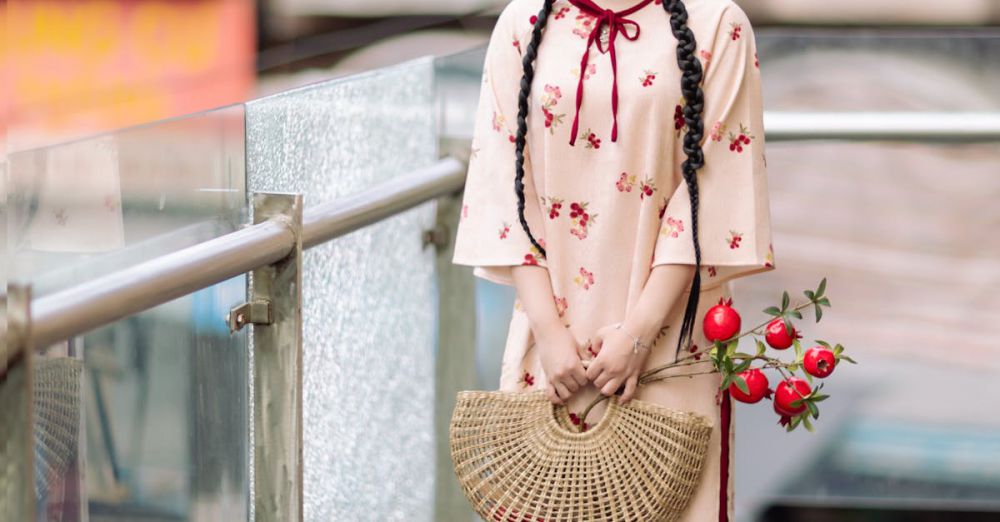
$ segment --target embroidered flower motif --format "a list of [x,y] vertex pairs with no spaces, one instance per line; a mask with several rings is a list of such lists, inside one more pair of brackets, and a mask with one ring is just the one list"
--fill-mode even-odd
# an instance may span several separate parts
[[715,277],[717,274],[717,270],[715,266],[707,266],[707,271],[710,277]]
[[740,122],[740,134],[737,135],[732,132],[728,133],[730,144],[729,149],[738,153],[743,151],[743,144],[751,144],[751,140],[755,138],[749,131],[750,130]]
[[468,204],[463,204],[461,211],[461,218],[464,219],[468,217]]
[[674,238],[678,237],[680,233],[684,231],[683,220],[679,218],[675,218],[671,216],[668,216],[663,226],[661,227],[660,234],[666,236]]
[[648,176],[644,179],[640,188],[640,199],[643,199],[647,196],[651,196],[656,189],[655,184],[653,179],[647,175]]
[[754,66],[759,69],[760,66],[759,59],[757,52],[755,50],[754,55]]
[[592,31],[597,17],[587,12],[580,10],[575,18],[576,26],[572,32],[576,35],[583,39],[587,39]]
[[586,209],[589,203],[587,202],[572,202],[570,206],[571,211],[570,216],[575,227],[569,232],[581,240],[587,237],[588,233],[588,229],[593,223],[597,216],[597,213],[592,214],[588,213]]
[[622,172],[618,180],[615,185],[619,192],[631,192],[637,181],[636,176],[634,175],[629,175],[625,172]]
[[565,114],[556,114],[552,111],[561,97],[561,89],[557,86],[545,85],[543,93],[540,100],[543,114],[545,118],[545,127],[549,129],[550,133],[554,134],[555,127],[561,124]]
[[727,241],[731,249],[739,248],[742,237],[742,233],[737,232],[730,229],[730,237]]
[[726,125],[721,121],[717,121],[713,126],[710,132],[710,139],[717,142],[721,141],[726,130]]
[[589,149],[599,149],[601,144],[601,140],[589,129],[588,129],[583,133],[587,140],[586,147]]
[[681,132],[687,128],[686,121],[683,110],[686,104],[686,100],[682,97],[681,97],[675,107],[674,117],[675,133],[678,137]]
[[564,297],[560,297],[554,296],[554,300],[556,307],[558,316],[562,317],[568,308],[568,300]]
[[774,260],[773,243],[769,245],[769,249],[765,259],[765,267],[774,267]]
[[[525,254],[524,259],[521,265],[538,265],[541,258],[541,254],[539,250],[533,245],[532,245],[529,253]],[[544,241],[541,237],[537,241],[544,249]]]
[[513,38],[512,44],[517,50],[520,55],[522,52],[520,42],[517,38]]
[[703,354],[703,353],[698,351],[698,346],[697,344],[693,344],[689,347],[688,351],[693,354],[693,358],[696,360],[700,360]]
[[573,280],[575,284],[582,287],[585,290],[589,289],[594,283],[594,276],[593,272],[587,271],[584,267],[580,267],[579,271],[579,275],[575,276]]
[[699,52],[700,57],[702,58],[704,62],[702,67],[703,71],[703,74],[707,73],[710,64],[712,59],[712,53],[704,49]]
[[739,39],[741,35],[742,28],[742,24],[735,22],[731,22],[730,25],[731,29],[729,33],[731,40],[735,41]]
[[551,197],[541,197],[542,203],[546,210],[550,219],[554,219],[560,215],[559,212],[562,206],[563,200],[559,198]]
[[534,382],[534,377],[529,371],[525,371],[521,377],[518,382],[525,388],[533,386]]
[[644,70],[643,73],[644,75],[639,78],[643,87],[647,87],[652,85],[657,73],[653,71],[648,70]]
[[510,225],[508,222],[504,221],[503,223],[502,221],[502,226],[499,230],[499,238],[502,239],[506,239],[508,236],[510,229]]
[[492,121],[492,127],[495,132],[500,132],[505,124],[505,120],[504,116],[494,111]]
[[659,208],[658,213],[658,217],[661,221],[667,208],[669,198],[666,196],[664,196],[662,202],[661,206]]
[[[584,75],[584,80],[587,80],[595,74],[596,74],[596,63],[589,63],[586,68]],[[574,77],[579,78],[580,74],[580,70],[579,66],[571,68],[571,72]]]
[[531,15],[529,19],[529,23],[533,26],[537,21],[537,16],[535,15]]
[[568,7],[563,6],[555,13],[554,18],[558,20],[564,18],[566,14],[570,11],[570,8]]

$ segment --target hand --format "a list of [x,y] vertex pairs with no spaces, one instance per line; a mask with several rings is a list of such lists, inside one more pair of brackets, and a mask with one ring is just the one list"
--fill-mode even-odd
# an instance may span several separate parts
[[578,343],[569,330],[561,322],[541,329],[535,334],[537,348],[541,365],[548,380],[546,393],[550,401],[555,404],[563,404],[576,391],[587,384],[586,372],[579,354]]
[[587,368],[586,375],[604,395],[613,395],[624,382],[625,388],[619,400],[619,404],[625,404],[633,398],[637,387],[639,374],[644,365],[650,349],[640,346],[637,354],[633,352],[633,341],[626,333],[617,329],[614,324],[601,327],[595,334],[594,345],[598,354]]

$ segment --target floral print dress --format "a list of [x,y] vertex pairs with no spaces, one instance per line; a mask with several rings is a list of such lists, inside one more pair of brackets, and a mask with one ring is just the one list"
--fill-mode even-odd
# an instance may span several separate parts
[[[612,39],[598,15],[567,0],[556,0],[537,54],[530,98],[525,163],[526,220],[548,255],[542,259],[519,224],[514,186],[514,141],[522,60],[542,0],[513,0],[501,12],[488,46],[453,262],[474,267],[473,274],[500,284],[512,285],[511,266],[529,264],[547,267],[559,314],[579,343],[583,360],[597,356],[591,341],[597,328],[623,320],[636,302],[653,267],[662,264],[694,264],[688,191],[681,175],[685,126],[675,39],[661,0],[653,0],[619,20],[617,39]],[[773,269],[759,67],[753,30],[744,12],[730,0],[686,0],[690,26],[697,42],[697,55],[703,67],[705,165],[699,171],[699,236],[702,253],[700,306],[694,341],[688,350],[697,353],[709,347],[700,327],[705,310],[730,294],[729,280]],[[707,415],[715,424],[710,452],[700,486],[682,521],[695,522],[732,520],[732,412],[728,394],[718,392],[719,376],[711,374],[655,382],[639,387],[635,398]],[[516,300],[503,358],[499,390],[508,391],[543,389],[546,381],[526,315]],[[687,295],[685,291],[665,321],[646,363],[649,368],[672,361]],[[577,415],[600,391],[591,384],[577,391],[568,403],[571,422],[593,424],[603,416],[604,402],[582,420]],[[592,0],[602,8],[620,12],[636,5],[638,0]],[[688,373],[711,369],[706,356],[700,363],[673,372]],[[578,121],[578,133],[572,137],[573,122]]]

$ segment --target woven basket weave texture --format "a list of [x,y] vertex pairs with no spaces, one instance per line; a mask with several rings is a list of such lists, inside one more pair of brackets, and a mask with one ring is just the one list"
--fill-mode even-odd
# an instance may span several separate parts
[[609,398],[603,418],[582,433],[569,424],[564,405],[553,405],[542,390],[520,392],[459,390],[450,425],[449,441],[455,472],[464,493],[477,513],[487,521],[574,522],[673,522],[680,517],[697,488],[705,461],[713,424],[707,417],[691,412],[680,412],[651,402],[634,399],[622,406],[616,395]]

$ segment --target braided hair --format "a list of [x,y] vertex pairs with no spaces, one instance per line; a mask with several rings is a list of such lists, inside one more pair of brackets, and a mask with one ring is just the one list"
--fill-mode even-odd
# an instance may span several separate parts
[[[696,171],[704,165],[704,156],[701,146],[704,130],[703,120],[704,98],[701,86],[703,75],[701,64],[695,54],[697,44],[693,33],[687,25],[688,15],[682,0],[664,0],[662,4],[670,19],[671,30],[677,41],[677,62],[682,72],[681,89],[685,102],[683,110],[687,130],[684,136],[683,147],[686,157],[682,165],[682,174],[689,193],[691,212],[691,227],[695,258],[695,270],[675,352],[675,357],[691,340],[695,323],[700,293],[700,280],[701,252],[698,236],[698,213],[699,195]],[[528,103],[534,72],[534,63],[545,26],[555,0],[544,0],[533,27],[531,39],[524,52],[522,62],[523,70],[518,101],[517,130],[515,138],[515,190],[517,197],[519,222],[533,245],[543,258],[547,253],[530,231],[524,212],[525,207],[523,154],[526,139]]]

